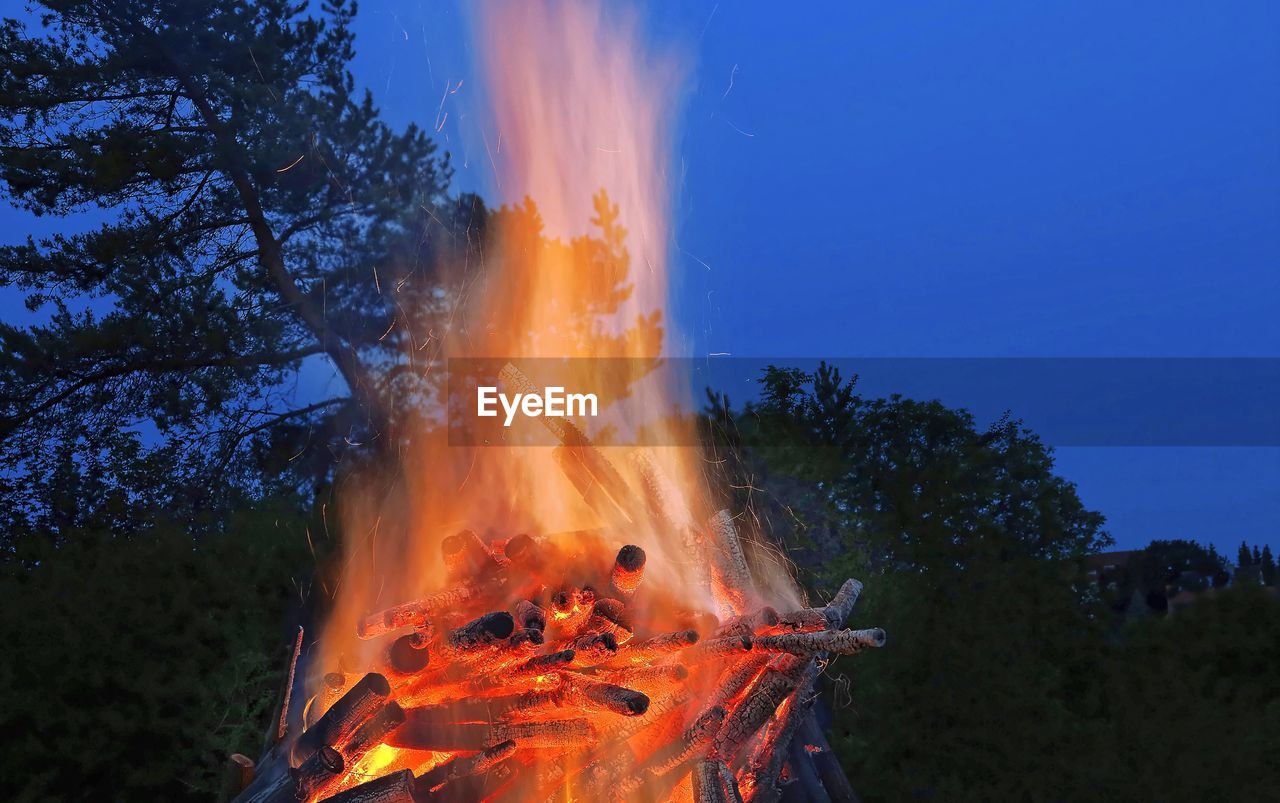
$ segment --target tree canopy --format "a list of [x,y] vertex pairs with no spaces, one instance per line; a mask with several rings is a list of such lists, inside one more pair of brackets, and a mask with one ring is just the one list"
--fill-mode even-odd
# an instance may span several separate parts
[[[6,464],[4,521],[9,527],[58,532],[70,526],[117,522],[149,499],[175,510],[207,511],[226,496],[277,474],[260,471],[264,463],[305,475],[325,472],[350,446],[388,446],[388,400],[414,373],[385,370],[411,352],[409,319],[440,309],[439,280],[430,270],[434,250],[465,247],[484,214],[478,199],[448,197],[449,163],[421,129],[392,130],[351,77],[353,2],[333,0],[317,10],[304,1],[49,0],[37,19],[5,20],[0,29],[0,175],[10,200],[33,213],[102,221],[95,227],[0,247],[0,283],[24,292],[33,323],[0,325],[0,455]],[[341,379],[331,397],[295,393],[299,368],[320,359]]]

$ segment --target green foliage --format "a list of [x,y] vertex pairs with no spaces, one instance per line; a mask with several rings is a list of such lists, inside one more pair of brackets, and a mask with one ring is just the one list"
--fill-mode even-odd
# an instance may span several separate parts
[[65,547],[36,545],[0,577],[0,638],[7,647],[0,665],[0,731],[7,735],[0,756],[0,798],[18,801],[77,800],[209,800],[217,788],[219,769],[228,754],[241,751],[257,758],[293,643],[284,623],[286,610],[296,606],[305,577],[298,572],[311,566],[303,520],[262,510],[237,516],[230,533],[193,540],[183,528],[164,524],[134,538],[82,531]]
[[[980,432],[969,415],[934,402],[863,398],[825,365],[813,374],[773,367],[765,373],[762,403],[735,412],[724,398],[714,398],[704,420],[731,485],[744,489],[734,504],[750,505],[767,533],[794,545],[801,576],[821,600],[848,576],[864,579],[866,587],[850,626],[883,626],[890,636],[885,649],[834,662],[827,670],[826,699],[834,713],[832,742],[863,801],[931,800],[991,801],[1263,799],[1280,781],[1261,746],[1275,743],[1279,704],[1268,680],[1277,670],[1278,601],[1229,589],[1170,618],[1151,617],[1127,627],[1096,601],[1080,559],[1110,543],[1099,515],[1084,508],[1071,484],[1053,474],[1052,455],[1033,434],[1008,419]],[[1145,550],[1134,575],[1159,587],[1189,571],[1210,576],[1222,566],[1217,554],[1188,541],[1159,541]]]
[[1280,769],[1275,762],[1275,745],[1280,744],[1280,685],[1274,682],[1280,663],[1280,599],[1258,586],[1217,591],[1169,618],[1148,618],[1131,625],[1110,653],[1101,681],[1104,690],[1101,714],[1107,727],[1092,757],[1107,773],[1101,798],[1171,802],[1215,800],[1270,800],[1280,786]]
[[[322,478],[349,444],[387,445],[388,402],[415,373],[386,370],[405,361],[412,315],[429,315],[442,305],[433,256],[460,243],[485,214],[477,199],[446,197],[450,168],[421,129],[393,130],[382,121],[367,92],[358,92],[346,67],[353,55],[353,2],[333,0],[320,6],[282,0],[47,0],[38,23],[0,22],[0,176],[10,201],[37,214],[67,217],[66,233],[0,247],[0,283],[24,291],[34,324],[0,323],[0,455],[8,474],[0,517],[5,533],[101,525],[159,498],[172,513],[234,507],[242,496],[297,489],[299,480]],[[298,399],[290,384],[306,360],[326,360],[346,385],[331,398]],[[67,472],[110,486],[115,498],[102,501]],[[78,519],[58,519],[58,497],[75,497]],[[278,484],[262,467],[291,470],[292,478]],[[99,227],[77,232],[87,211]]]

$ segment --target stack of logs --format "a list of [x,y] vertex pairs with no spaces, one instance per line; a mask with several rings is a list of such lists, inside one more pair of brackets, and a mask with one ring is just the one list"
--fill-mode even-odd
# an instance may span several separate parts
[[[361,622],[359,636],[382,643],[376,670],[359,676],[337,671],[323,675],[320,692],[307,703],[306,730],[274,747],[238,802],[325,801],[329,803],[411,803],[415,801],[634,800],[853,800],[853,795],[810,710],[814,682],[827,654],[847,655],[884,644],[883,630],[842,630],[862,585],[850,579],[827,606],[780,613],[767,605],[723,620],[661,604],[641,605],[646,555],[638,546],[624,545],[594,584],[570,585],[558,580],[564,573],[584,577],[603,535],[594,532],[542,539],[520,536],[487,545],[469,530],[444,540],[444,556],[456,573],[473,578],[437,594],[370,615]],[[501,607],[495,598],[505,594],[513,602]]]
[[[376,659],[358,669],[334,667],[308,684],[310,698],[285,703],[274,743],[258,765],[239,755],[228,767],[227,787],[238,803],[419,803],[423,801],[662,800],[699,801],[854,800],[852,791],[813,716],[814,684],[829,655],[849,655],[885,643],[882,629],[842,629],[863,586],[849,579],[827,605],[779,611],[762,603],[731,515],[725,510],[696,525],[681,495],[643,451],[632,457],[638,493],[568,419],[542,419],[561,440],[556,462],[605,524],[601,529],[536,537],[523,534],[487,542],[469,530],[454,534],[440,544],[448,579],[445,590],[364,617],[356,634],[376,647]],[[640,530],[674,533],[685,546],[689,565],[671,568],[694,578],[684,589],[644,579],[653,569],[642,547],[625,543],[623,533]],[[530,391],[532,384],[512,368],[502,378],[517,390]],[[301,726],[287,732],[292,709],[302,706]]]

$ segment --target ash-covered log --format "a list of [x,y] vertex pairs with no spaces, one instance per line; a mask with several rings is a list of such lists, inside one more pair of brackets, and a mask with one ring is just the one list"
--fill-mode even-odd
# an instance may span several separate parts
[[732,773],[723,761],[715,759],[698,761],[693,770],[693,796],[696,803],[743,803],[743,799],[738,789],[736,781]]
[[717,735],[713,745],[713,755],[727,761],[733,761],[742,746],[772,717],[780,704],[795,690],[797,681],[795,674],[770,667],[734,709]]
[[852,655],[868,648],[878,648],[884,645],[886,638],[885,631],[879,628],[858,630],[827,631],[810,633],[799,633],[759,637],[755,639],[754,650],[765,652],[781,652],[803,655],[821,652],[827,652],[842,655]]
[[686,651],[685,656],[689,663],[694,664],[713,658],[732,657],[740,657],[753,649],[754,642],[752,637],[741,635],[703,641]]
[[765,606],[756,611],[731,618],[720,627],[713,635],[712,639],[719,639],[737,636],[753,636],[758,632],[776,626],[779,621],[779,616],[775,608]]
[[824,610],[828,623],[828,628],[833,630],[841,628],[849,616],[863,588],[863,584],[859,581],[851,578],[845,581],[835,596]]
[[829,621],[825,609],[803,608],[780,615],[775,629],[780,632],[814,632],[828,629]]

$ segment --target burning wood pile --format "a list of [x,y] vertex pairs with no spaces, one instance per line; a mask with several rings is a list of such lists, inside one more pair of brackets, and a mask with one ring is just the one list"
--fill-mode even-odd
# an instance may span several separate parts
[[[442,552],[455,584],[444,591],[367,616],[358,636],[379,642],[381,657],[368,673],[330,672],[308,706],[306,730],[272,750],[255,780],[236,799],[245,803],[322,800],[331,803],[412,803],[416,801],[632,800],[767,801],[787,796],[806,800],[851,799],[852,793],[809,710],[814,682],[827,654],[849,655],[885,643],[882,629],[842,630],[862,586],[849,579],[827,606],[779,612],[768,606],[740,610],[728,602],[725,619],[674,604],[644,605],[646,554],[638,545],[623,545],[606,564],[595,557],[606,553],[604,532],[582,532],[544,538],[521,535],[487,544],[469,530],[445,539]],[[707,537],[717,539],[724,565],[710,574],[716,585],[747,568],[730,517],[721,512],[706,529]],[[717,598],[742,599],[741,589],[725,588]]]
[[[815,680],[829,655],[850,655],[885,643],[882,629],[843,629],[863,585],[850,578],[827,605],[780,611],[763,603],[732,516],[725,510],[696,525],[682,496],[646,451],[631,455],[638,492],[568,418],[544,420],[561,441],[556,462],[607,527],[545,536],[522,534],[487,542],[468,529],[442,540],[445,589],[363,617],[355,633],[377,656],[359,669],[331,667],[305,705],[301,734],[284,732],[291,703],[286,699],[276,743],[237,802],[411,803],[424,801],[661,800],[699,801],[852,800],[854,795],[811,712]],[[647,528],[678,534],[697,581],[685,588],[645,580],[655,569],[644,549],[617,536]],[[503,379],[516,387],[532,385],[513,368]],[[246,773],[243,758],[230,769],[242,783]]]

